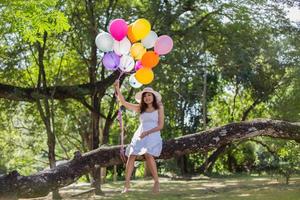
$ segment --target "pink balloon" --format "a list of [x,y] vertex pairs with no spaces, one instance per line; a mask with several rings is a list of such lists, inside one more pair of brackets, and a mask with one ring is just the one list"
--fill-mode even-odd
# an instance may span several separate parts
[[135,69],[136,71],[143,67],[141,61],[139,61],[141,60],[137,61],[135,65]]
[[155,43],[154,48],[155,53],[157,53],[159,55],[164,55],[168,53],[172,50],[173,46],[173,42],[172,38],[166,35],[163,35],[159,37],[158,38]]
[[114,39],[118,41],[121,41],[127,34],[128,26],[125,20],[123,19],[115,19],[112,21],[111,22],[109,26],[109,31]]

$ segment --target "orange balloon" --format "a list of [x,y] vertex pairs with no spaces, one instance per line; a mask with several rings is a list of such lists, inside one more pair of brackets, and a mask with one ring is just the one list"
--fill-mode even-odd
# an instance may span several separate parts
[[144,67],[142,67],[142,68],[138,70],[135,74],[135,76],[136,80],[142,84],[148,84],[152,82],[154,78],[154,74],[152,70],[152,69]]
[[132,26],[134,25],[130,24],[128,27],[128,29],[127,34],[128,38],[131,42],[132,43],[136,42],[137,40],[134,35],[132,31]]
[[153,51],[148,51],[142,56],[141,63],[142,61],[142,66],[146,67],[151,68],[155,67],[159,62],[159,56]]

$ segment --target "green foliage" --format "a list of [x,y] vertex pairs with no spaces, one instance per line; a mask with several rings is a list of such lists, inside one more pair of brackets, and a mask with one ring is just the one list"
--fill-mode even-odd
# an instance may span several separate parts
[[26,41],[28,41],[32,44],[38,41],[43,44],[43,35],[46,31],[50,35],[61,33],[68,30],[70,26],[65,16],[58,6],[58,0],[44,0],[38,1],[30,0],[28,1],[11,1],[4,3],[4,11],[1,17],[6,19],[6,24],[10,23],[11,28],[15,29],[24,39]]
[[[29,118],[27,111],[31,113],[31,105],[25,104],[16,107],[12,107],[11,103],[7,101],[1,101],[1,108],[3,112],[1,112],[1,123],[0,146],[1,157],[0,166],[3,172],[8,172],[14,170],[18,170],[20,173],[28,175],[41,170],[47,166],[47,152],[42,150],[46,150],[46,144],[45,142],[46,136],[43,132],[43,128],[41,126],[39,131],[38,128],[35,123],[36,123],[32,115]],[[11,109],[6,109],[9,105]]]
[[282,147],[278,150],[279,160],[279,171],[286,179],[286,184],[289,184],[289,180],[291,176],[300,172],[300,147],[299,143],[298,143],[291,141],[289,142],[288,142]]
[[[162,136],[167,139],[203,130],[203,118],[207,118],[207,127],[214,127],[236,121],[261,117],[282,119],[292,121],[299,121],[299,100],[300,95],[299,62],[299,29],[292,26],[286,17],[281,5],[264,0],[228,1],[209,0],[205,1],[178,0],[172,1],[90,1],[70,0],[12,1],[2,0],[0,4],[0,75],[1,83],[25,87],[35,87],[38,79],[37,44],[45,45],[45,54],[43,60],[49,86],[62,85],[75,85],[90,82],[89,73],[94,70],[96,80],[101,80],[111,74],[101,66],[102,53],[96,52],[94,40],[97,32],[106,31],[110,20],[114,18],[122,18],[131,22],[138,18],[144,17],[149,20],[159,35],[169,34],[174,39],[174,49],[169,55],[161,56],[160,65],[154,69],[155,79],[149,86],[154,87],[162,94],[166,118]],[[0,163],[0,173],[16,169],[25,175],[41,170],[47,166],[47,139],[45,129],[36,107],[36,103],[12,102],[1,100]],[[59,161],[71,158],[75,150],[87,151],[86,140],[90,132],[90,111],[76,100],[50,101],[54,112],[54,127],[57,138],[56,153]],[[289,166],[296,166],[300,151],[297,147],[294,152],[289,150],[291,145],[264,138],[261,140],[278,151],[279,159],[258,144],[251,142],[236,145],[231,149],[237,166],[253,165],[258,168],[264,165],[274,165],[281,161],[293,163]],[[122,116],[125,123],[126,143],[130,142],[131,137],[138,126],[138,116],[131,112],[125,111]],[[111,86],[101,100],[100,112],[106,116],[109,112],[114,93]],[[161,174],[179,174],[176,159],[159,163]],[[206,155],[189,155],[187,161],[190,172],[196,171],[205,159]],[[109,145],[120,144],[118,122],[114,121],[109,131]],[[213,171],[227,174],[228,155],[224,155],[217,160]],[[128,76],[121,89],[126,97],[129,93]],[[207,90],[206,99],[207,105],[203,102],[203,90],[205,86]],[[93,55],[97,55],[98,66],[94,66]],[[103,131],[105,119],[101,118],[100,127]],[[205,105],[208,109],[208,114],[202,113]],[[113,104],[113,112],[117,111],[117,105]],[[207,74],[207,84],[203,81]],[[85,97],[89,104],[91,100]],[[45,32],[47,37],[44,43]]]
[[300,108],[300,104],[299,100],[300,96],[300,78],[299,69],[296,71],[292,71],[290,72],[295,78],[291,81],[289,85],[281,90],[280,91],[279,95],[275,96],[273,105],[272,114],[275,117],[281,119],[295,122],[299,122],[300,118],[300,111],[299,113]]

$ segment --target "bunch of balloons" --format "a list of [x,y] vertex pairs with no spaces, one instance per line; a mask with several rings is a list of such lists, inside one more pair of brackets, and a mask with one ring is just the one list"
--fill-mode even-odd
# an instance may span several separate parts
[[144,84],[148,84],[152,82],[154,78],[154,74],[152,70],[159,63],[160,55],[164,55],[170,52],[173,47],[173,41],[170,36],[164,35],[158,36],[155,32],[151,30],[151,25],[148,20],[142,18],[129,25],[127,23],[124,19],[115,19],[111,21],[108,27],[109,33],[105,32],[99,33],[96,38],[95,41],[97,48],[105,53],[102,62],[104,67],[108,70],[120,70],[125,73],[132,73],[129,79],[130,85],[135,88],[139,88]]

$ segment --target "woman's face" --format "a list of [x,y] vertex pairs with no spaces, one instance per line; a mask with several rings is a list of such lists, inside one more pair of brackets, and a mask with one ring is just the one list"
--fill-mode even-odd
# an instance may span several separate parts
[[149,92],[146,92],[143,96],[143,101],[147,104],[152,104],[153,102],[153,94]]

